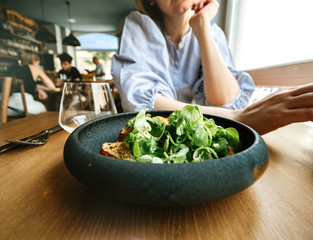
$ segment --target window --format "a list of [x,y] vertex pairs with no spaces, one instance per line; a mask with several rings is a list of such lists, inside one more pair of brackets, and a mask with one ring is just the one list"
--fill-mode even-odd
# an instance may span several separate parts
[[117,50],[118,48],[118,38],[115,36],[107,34],[101,33],[88,33],[90,34],[85,34],[77,37],[81,45],[81,48],[85,50]]
[[252,69],[303,61],[313,60],[313,0],[244,0],[234,0],[232,4],[234,8],[231,12],[235,13],[232,18],[234,22],[229,32],[230,46],[237,68],[243,70]]
[[87,74],[86,68],[90,71],[94,70],[95,66],[91,59],[95,56],[98,57],[100,61],[104,64],[106,73],[105,78],[108,79],[112,79],[111,73],[112,57],[118,49],[118,38],[112,35],[101,33],[87,33],[77,37],[81,45],[80,47],[76,47],[76,51],[77,61],[78,70],[83,74]]

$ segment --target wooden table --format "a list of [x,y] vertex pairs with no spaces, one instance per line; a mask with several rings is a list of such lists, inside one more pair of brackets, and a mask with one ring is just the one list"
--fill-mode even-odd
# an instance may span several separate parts
[[[67,170],[63,162],[63,146],[69,134],[63,130],[51,136],[47,144],[39,147],[26,147],[8,152],[0,155],[0,239],[120,239],[139,240],[154,239],[158,240],[229,239],[313,239],[313,128],[302,124],[293,124],[264,136],[270,152],[270,164],[264,175],[253,185],[241,193],[232,196],[215,202],[189,207],[163,208],[132,205],[113,201],[86,188],[73,178]],[[53,126],[57,123],[57,113],[49,113],[18,120],[0,125],[0,140],[9,138],[16,139]]]

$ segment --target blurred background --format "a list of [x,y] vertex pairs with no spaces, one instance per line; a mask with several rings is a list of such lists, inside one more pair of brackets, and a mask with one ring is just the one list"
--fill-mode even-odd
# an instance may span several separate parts
[[[110,79],[111,61],[112,55],[118,52],[118,43],[122,32],[124,20],[128,13],[136,8],[133,0],[73,0],[68,2],[63,0],[0,0],[0,20],[1,24],[0,33],[0,76],[4,73],[10,64],[18,60],[18,53],[20,49],[27,49],[38,52],[42,58],[42,67],[47,71],[57,72],[60,68],[60,64],[56,56],[63,52],[67,52],[74,57],[73,65],[77,67],[81,73],[86,73],[85,69],[93,69],[92,57],[96,56],[106,65],[106,78]],[[225,31],[237,68],[241,70],[253,69],[305,61],[312,61],[313,57],[313,0],[299,0],[295,1],[289,0],[219,0],[220,4],[219,12],[214,21]],[[56,43],[36,40],[35,35],[44,28],[55,37]],[[80,47],[62,44],[63,39],[71,34],[80,42]],[[11,39],[7,39],[6,29],[15,35]]]

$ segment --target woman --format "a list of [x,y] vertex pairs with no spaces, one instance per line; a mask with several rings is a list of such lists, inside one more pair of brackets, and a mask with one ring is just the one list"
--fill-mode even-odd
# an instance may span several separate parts
[[[254,89],[252,78],[247,74],[236,70],[222,30],[215,24],[211,26],[210,21],[216,13],[211,15],[206,26],[199,27],[195,20],[190,25],[191,8],[190,1],[145,1],[137,0],[136,3],[140,12],[150,12],[151,19],[146,15],[134,12],[127,17],[124,28],[119,57],[114,58],[113,73],[114,77],[118,79],[117,83],[122,96],[126,95],[128,99],[121,97],[124,110],[129,111],[138,110],[142,108],[153,109],[154,100],[160,95],[188,103],[192,102],[202,105],[211,105],[234,109],[239,109],[247,106],[250,97]],[[195,19],[196,13],[191,19]],[[128,81],[129,77],[133,81]]]
[[[22,79],[24,84],[25,89],[25,93],[27,108],[29,114],[38,114],[46,111],[45,105],[39,101],[35,100],[33,96],[37,94],[39,100],[44,100],[48,98],[48,96],[45,90],[50,91],[56,91],[56,88],[53,82],[44,72],[39,66],[40,62],[40,58],[37,54],[24,52],[21,55],[21,57],[23,64],[22,66],[15,65],[9,68],[6,74],[8,76],[14,77],[18,79]],[[12,86],[11,91],[11,95],[9,99],[9,103],[8,116],[18,116],[24,109],[21,96],[19,89]],[[39,79],[41,79],[43,84],[39,84]]]
[[[313,91],[313,85],[304,86],[300,88],[279,93],[268,99],[244,109],[248,105],[248,100],[254,89],[253,83],[249,75],[237,71],[234,67],[225,39],[217,25],[212,25],[211,21],[218,11],[218,2],[214,0],[136,0],[137,9],[142,13],[134,12],[127,17],[124,27],[119,55],[114,57],[112,72],[121,96],[123,109],[127,111],[139,110],[143,108],[157,110],[173,110],[182,108],[186,103],[193,103],[200,104],[204,113],[230,118],[248,124],[260,133],[263,134],[295,121],[312,120],[312,96],[305,94]],[[289,96],[296,96],[306,101],[301,103],[296,99]],[[295,112],[300,113],[296,117]]]

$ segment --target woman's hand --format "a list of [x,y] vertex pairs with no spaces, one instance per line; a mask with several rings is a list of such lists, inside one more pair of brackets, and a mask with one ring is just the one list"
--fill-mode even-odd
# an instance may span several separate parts
[[202,0],[192,6],[192,10],[196,11],[195,12],[195,13],[191,18],[189,23],[192,28],[194,33],[197,35],[197,32],[201,31],[203,26],[203,24],[208,23],[210,24],[211,20],[215,17],[218,11],[219,5],[219,3],[215,0]]
[[48,97],[47,93],[43,90],[41,89],[37,89],[38,93],[38,97],[40,100],[44,100],[48,98]]
[[243,110],[238,111],[238,113],[235,119],[248,125],[254,129],[261,134],[265,134],[269,132],[292,123],[296,122],[313,121],[313,84],[308,84],[297,87],[289,89],[283,89],[276,92],[268,97],[264,99],[259,101]]
[[192,9],[193,10],[194,10],[196,14],[206,6],[209,5],[211,5],[206,8],[209,9],[207,13],[210,17],[212,20],[216,14],[218,10],[219,4],[216,0],[199,0],[197,3],[193,4]]

